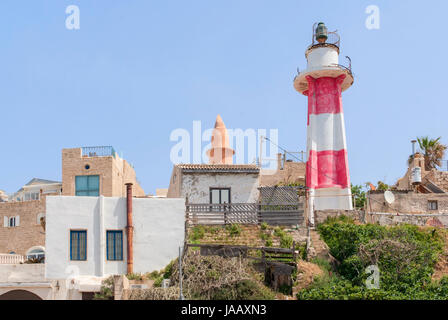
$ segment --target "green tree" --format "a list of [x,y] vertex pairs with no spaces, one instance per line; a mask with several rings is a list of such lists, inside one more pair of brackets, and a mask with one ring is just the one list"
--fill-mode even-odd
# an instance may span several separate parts
[[417,140],[420,148],[424,156],[425,162],[425,169],[430,170],[436,167],[441,165],[441,161],[444,157],[447,146],[441,143],[440,142],[441,136],[436,139],[431,139],[427,136],[425,137],[418,137]]
[[366,200],[366,194],[361,185],[355,185],[351,184],[351,189],[352,195],[354,198],[354,207],[357,208],[363,208],[365,204]]

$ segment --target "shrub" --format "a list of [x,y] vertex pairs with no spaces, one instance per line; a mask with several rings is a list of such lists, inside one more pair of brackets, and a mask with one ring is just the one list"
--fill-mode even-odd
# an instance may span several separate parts
[[95,300],[113,300],[114,296],[114,280],[113,276],[110,276],[110,277],[102,281],[100,292],[95,294],[93,298]]
[[226,227],[228,232],[229,232],[230,236],[237,236],[241,234],[241,226],[238,224],[231,224]]
[[283,234],[280,239],[280,246],[283,248],[291,248],[293,243],[293,239],[291,235],[285,234]]
[[269,225],[265,222],[262,222],[260,227],[262,231],[263,230],[267,230],[268,226]]
[[204,226],[200,225],[198,226],[196,226],[191,229],[190,237],[190,241],[197,241],[203,238],[205,234],[205,230]]
[[[321,237],[328,245],[331,253],[339,262],[335,270],[339,276],[330,279],[322,280],[314,286],[299,293],[298,297],[302,299],[422,299],[439,299],[443,294],[448,293],[448,280],[444,279],[436,283],[431,281],[431,276],[434,270],[434,266],[443,247],[443,243],[440,233],[445,231],[434,231],[437,229],[422,228],[412,225],[403,225],[388,227],[370,224],[366,225],[355,225],[351,220],[344,217],[329,219],[318,227]],[[367,277],[365,270],[368,265],[377,265],[380,271],[380,289],[367,289],[364,284]]]

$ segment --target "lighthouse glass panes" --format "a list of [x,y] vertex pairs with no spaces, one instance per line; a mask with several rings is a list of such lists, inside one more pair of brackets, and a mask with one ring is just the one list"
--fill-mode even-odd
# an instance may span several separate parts
[[76,176],[75,178],[76,196],[99,196],[99,176],[97,175],[93,175],[91,176]]

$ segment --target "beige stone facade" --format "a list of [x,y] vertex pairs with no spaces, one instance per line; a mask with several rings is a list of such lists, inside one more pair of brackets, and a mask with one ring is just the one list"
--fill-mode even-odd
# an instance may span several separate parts
[[[35,246],[40,246],[45,247],[45,232],[40,222],[40,217],[45,215],[45,208],[46,196],[42,195],[40,200],[17,202],[0,202],[0,217],[1,221],[0,230],[0,253],[6,253],[15,252],[16,254],[25,255],[29,249]],[[4,217],[10,218],[20,216],[18,226],[4,226]]]
[[[412,191],[398,190],[393,192],[395,200],[392,204],[388,204],[385,200],[383,191],[370,191],[367,196],[367,202],[366,206],[367,212],[397,213],[416,214],[448,214],[448,194],[444,193],[417,193]],[[430,207],[429,201],[437,203]]]
[[114,151],[111,155],[101,156],[83,154],[83,148],[75,148],[71,149],[62,149],[62,195],[71,196],[75,195],[75,176],[98,175],[100,180],[100,194],[107,197],[124,197],[126,194],[126,183],[133,183],[133,195],[139,197],[145,196],[144,191],[137,180],[135,171],[131,165],[125,160],[120,158]]
[[274,171],[261,170],[260,175],[260,186],[271,186],[293,184],[300,184],[305,185],[306,164],[303,162],[298,162],[288,161],[283,158],[282,160],[282,154],[279,153],[277,160],[277,169]]

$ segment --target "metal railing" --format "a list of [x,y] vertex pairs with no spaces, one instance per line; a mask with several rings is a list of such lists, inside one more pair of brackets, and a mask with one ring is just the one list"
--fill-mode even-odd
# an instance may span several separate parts
[[102,157],[111,156],[116,157],[116,153],[113,147],[111,146],[96,146],[92,147],[82,147],[82,156],[91,157]]
[[[340,37],[336,29],[335,31],[327,33],[327,38],[325,42],[327,44],[329,44],[337,46],[339,49],[340,45]],[[315,45],[320,45],[320,44],[316,39],[316,28],[317,24],[316,22],[313,26],[313,30],[312,43],[310,47],[314,46]]]
[[237,223],[240,224],[260,224],[264,222],[274,225],[296,225],[304,223],[304,207],[302,202],[297,203],[271,204],[247,203],[215,204],[198,204],[186,203],[186,218],[187,222],[193,225],[225,225]]

